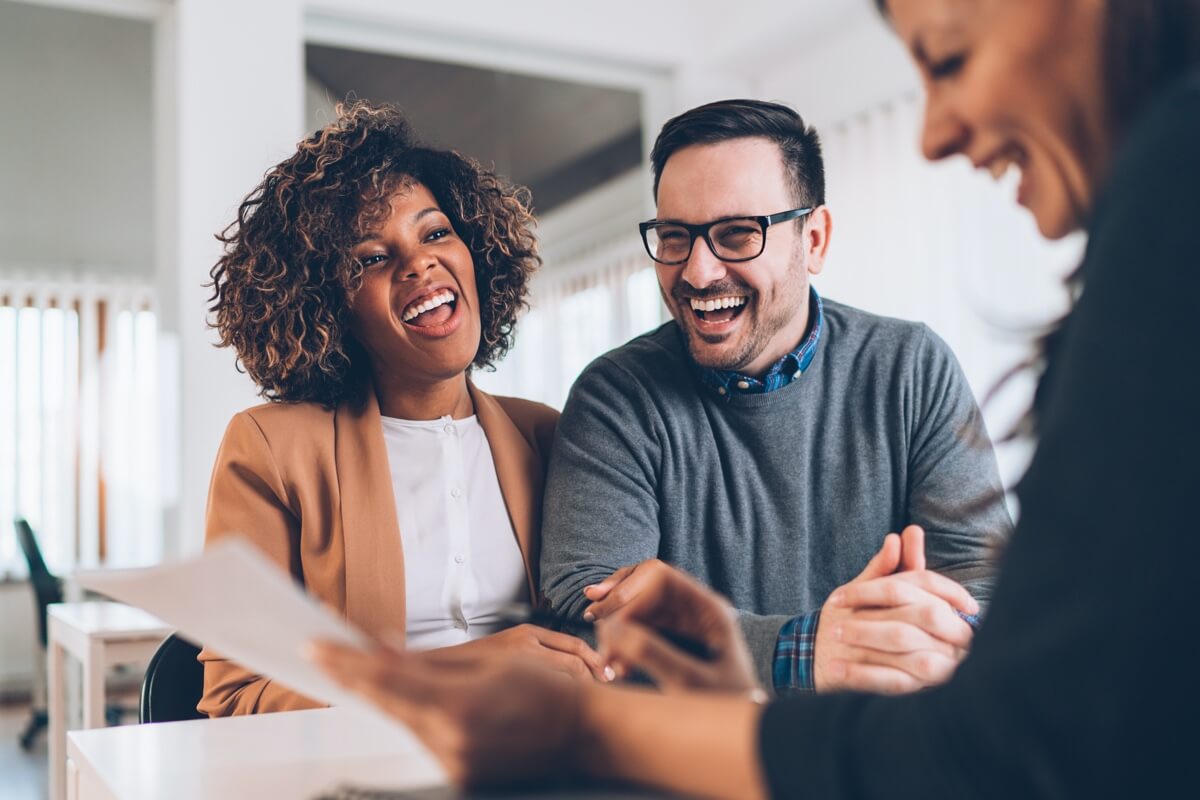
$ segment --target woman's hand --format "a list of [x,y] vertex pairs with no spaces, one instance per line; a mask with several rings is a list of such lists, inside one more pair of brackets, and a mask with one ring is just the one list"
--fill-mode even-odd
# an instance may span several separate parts
[[[366,698],[388,714],[409,726],[437,757],[454,783],[462,785],[499,785],[528,778],[561,775],[576,770],[581,696],[587,685],[547,666],[548,660],[529,643],[528,633],[511,633],[514,629],[466,645],[421,652],[399,652],[379,647],[370,652],[322,642],[314,645],[311,658],[339,684]],[[472,646],[507,634],[507,643],[499,653]],[[533,660],[520,653],[535,653]]]
[[607,680],[605,676],[605,663],[598,653],[580,638],[530,624],[521,624],[470,642],[442,649],[438,652],[456,652],[487,659],[501,654],[525,656],[557,671],[583,678],[592,677],[602,681]]
[[[610,599],[620,598],[619,607],[604,616],[597,626],[601,655],[618,676],[636,668],[650,676],[666,691],[693,689],[748,693],[763,696],[735,611],[729,602],[684,573],[655,559],[644,562],[629,570],[621,584],[628,591],[609,594]],[[660,635],[659,631],[667,631],[698,641],[707,647],[713,658],[706,660],[689,655]]]

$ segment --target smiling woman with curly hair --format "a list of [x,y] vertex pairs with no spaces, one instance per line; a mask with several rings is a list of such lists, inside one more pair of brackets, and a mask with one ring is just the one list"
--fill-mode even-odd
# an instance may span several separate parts
[[[235,415],[228,428],[214,467],[206,524],[207,544],[232,534],[248,537],[312,594],[357,625],[402,647],[525,651],[564,671],[588,676],[602,670],[598,656],[579,639],[531,626],[504,628],[503,609],[515,602],[535,602],[541,491],[557,414],[539,403],[487,395],[470,383],[469,370],[492,365],[506,353],[538,258],[526,190],[514,187],[460,154],[419,145],[406,121],[394,108],[359,102],[339,109],[336,120],[300,144],[293,155],[273,168],[241,204],[236,219],[219,237],[227,249],[212,271],[212,325],[269,402]],[[213,716],[311,707],[316,703],[205,650],[205,692],[199,708]]]

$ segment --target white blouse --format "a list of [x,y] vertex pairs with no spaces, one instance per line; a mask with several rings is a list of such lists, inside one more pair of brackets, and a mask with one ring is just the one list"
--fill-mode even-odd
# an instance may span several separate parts
[[497,615],[504,606],[529,599],[524,564],[502,496],[491,451],[483,430],[474,416],[456,421],[447,416],[431,421],[415,421],[384,417],[382,421],[404,553],[406,586],[407,648],[428,649],[459,644],[491,634],[504,626]]

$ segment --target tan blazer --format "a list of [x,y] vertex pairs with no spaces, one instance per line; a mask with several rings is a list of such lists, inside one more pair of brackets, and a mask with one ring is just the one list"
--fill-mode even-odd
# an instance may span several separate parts
[[[406,622],[404,558],[379,407],[371,392],[362,407],[343,405],[332,411],[312,403],[269,403],[238,413],[230,422],[218,452],[211,483],[206,516],[206,544],[237,533],[249,538],[317,598],[369,633],[393,632],[403,637]],[[538,549],[545,470],[558,413],[546,406],[522,399],[491,396],[469,384],[475,411],[491,449],[503,498],[525,563],[530,597],[537,598]],[[204,693],[197,709],[214,716],[312,708],[320,704],[246,670],[205,648],[199,657],[204,664]]]

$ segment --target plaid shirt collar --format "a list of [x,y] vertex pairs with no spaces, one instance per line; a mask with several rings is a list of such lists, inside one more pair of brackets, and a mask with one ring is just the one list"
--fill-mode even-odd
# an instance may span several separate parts
[[814,357],[823,327],[823,307],[821,299],[815,288],[810,286],[810,317],[808,333],[795,349],[773,364],[762,378],[758,379],[732,371],[725,371],[695,366],[702,384],[727,400],[736,395],[765,394],[787,385],[799,377],[808,367]]

